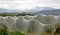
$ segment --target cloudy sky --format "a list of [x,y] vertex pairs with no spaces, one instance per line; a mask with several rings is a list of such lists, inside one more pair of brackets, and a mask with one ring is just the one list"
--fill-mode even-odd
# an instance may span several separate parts
[[31,9],[31,8],[39,6],[40,7],[45,7],[46,6],[56,8],[60,8],[60,0],[0,0],[0,8],[13,9]]

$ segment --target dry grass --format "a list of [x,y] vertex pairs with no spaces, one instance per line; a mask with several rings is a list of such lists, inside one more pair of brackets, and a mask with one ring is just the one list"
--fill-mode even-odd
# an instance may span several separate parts
[[[45,32],[44,31],[42,35],[51,35],[53,34],[50,34]],[[54,35],[60,35],[60,33],[55,33]]]
[[[44,32],[43,31],[42,35],[51,35],[51,34]],[[27,34],[30,35],[39,35],[41,34],[32,33]]]
[[45,32],[44,31],[42,35],[52,35],[50,34]]

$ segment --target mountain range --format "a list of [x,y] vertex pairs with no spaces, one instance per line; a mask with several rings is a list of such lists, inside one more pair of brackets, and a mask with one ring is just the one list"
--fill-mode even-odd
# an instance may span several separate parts
[[24,13],[35,14],[40,14],[38,13],[43,14],[60,14],[60,9],[57,9],[49,7],[34,7],[34,8],[27,10],[27,9],[23,11],[24,10],[12,10],[0,8],[0,13],[8,12],[9,13]]

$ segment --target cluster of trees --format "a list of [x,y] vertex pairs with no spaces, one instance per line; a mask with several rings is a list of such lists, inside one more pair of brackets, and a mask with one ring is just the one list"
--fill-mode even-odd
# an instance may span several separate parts
[[0,16],[13,16],[13,14],[5,12],[6,13],[0,13]]
[[20,16],[31,15],[32,16],[36,14],[32,14],[20,13],[10,13],[4,12],[6,13],[0,13],[0,16]]

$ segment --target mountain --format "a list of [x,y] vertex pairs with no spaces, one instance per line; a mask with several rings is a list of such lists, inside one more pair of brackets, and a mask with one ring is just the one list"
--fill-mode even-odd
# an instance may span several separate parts
[[26,13],[35,14],[60,14],[60,9],[57,9],[49,7],[36,7],[29,10],[26,10]]
[[42,14],[60,14],[60,9],[56,9],[52,10],[44,10],[37,12],[37,14],[41,13]]
[[41,12],[39,11],[50,10],[54,10],[54,8],[46,7],[35,7],[29,10],[25,10],[26,14],[27,13],[35,14]]
[[15,9],[17,10],[12,10],[0,8],[0,13],[6,12],[9,13],[13,13],[11,14],[15,13],[13,14],[20,13],[31,14],[60,14],[60,9],[57,9],[49,7],[35,7],[31,9],[27,9],[23,11],[24,10],[19,10]]
[[3,12],[12,13],[21,13],[22,11],[23,10],[19,10],[15,9],[17,10],[12,10],[0,8],[0,13],[5,13]]
[[8,10],[6,9],[0,8],[0,13],[5,12]]

